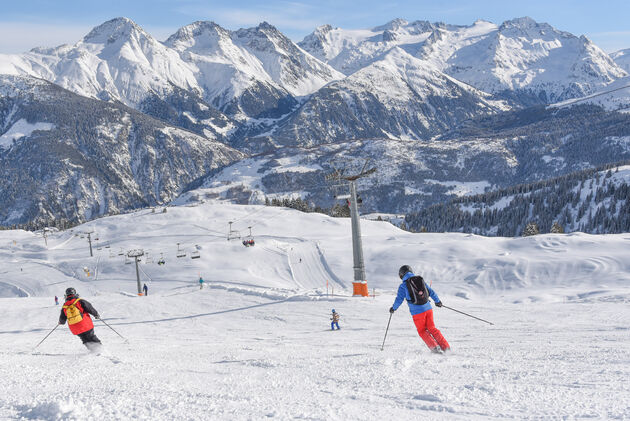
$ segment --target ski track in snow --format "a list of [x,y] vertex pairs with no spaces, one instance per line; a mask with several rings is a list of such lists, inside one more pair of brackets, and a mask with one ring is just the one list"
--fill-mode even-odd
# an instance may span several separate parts
[[[196,207],[169,208],[168,214],[137,213],[98,220],[99,235],[116,250],[150,246],[154,258],[163,253],[167,265],[140,263],[141,282],[149,285],[148,297],[136,297],[135,268],[103,249],[90,258],[85,241],[71,241],[64,232],[51,234],[47,251],[40,237],[19,231],[1,231],[0,315],[0,419],[218,419],[243,420],[267,418],[329,420],[368,419],[626,419],[630,418],[630,281],[626,235],[591,236],[582,234],[552,235],[510,239],[457,234],[409,234],[383,222],[361,221],[369,286],[378,288],[376,297],[349,298],[352,269],[350,221],[274,208],[258,210],[256,246],[249,249],[206,232],[224,232],[228,221],[249,215],[260,207],[206,204]],[[384,350],[380,349],[398,281],[396,275],[399,264],[408,262],[428,280],[446,305],[493,322],[492,326],[441,307],[434,310],[436,324],[454,350],[448,355],[432,355],[418,336],[405,304],[393,315]],[[95,321],[95,332],[105,345],[101,355],[92,354],[62,325],[34,351],[33,347],[55,326],[60,309],[51,298],[71,285],[100,312],[105,322],[130,341],[126,342],[101,322]],[[177,241],[189,249],[198,244],[202,259],[175,258]],[[330,309],[339,311],[341,331],[330,331]],[[340,295],[326,298],[325,283],[327,278]],[[97,272],[99,278],[83,276],[83,266]],[[28,291],[29,297],[18,298],[14,288]],[[201,274],[207,286],[200,291],[197,281]]]

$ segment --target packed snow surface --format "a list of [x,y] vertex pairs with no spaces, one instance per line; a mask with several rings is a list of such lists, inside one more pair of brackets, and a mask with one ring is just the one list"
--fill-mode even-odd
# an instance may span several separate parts
[[[281,208],[204,203],[103,218],[47,237],[22,231],[0,231],[0,355],[0,419],[259,419],[263,418],[333,420],[362,419],[452,419],[561,418],[630,419],[630,258],[630,234],[596,236],[577,233],[515,238],[489,238],[463,234],[411,234],[384,222],[362,220],[367,280],[373,297],[351,298],[352,262],[350,221]],[[385,346],[381,348],[402,264],[409,264],[430,283],[445,305],[495,323],[491,325],[445,308],[434,308],[435,322],[454,349],[449,355],[432,355],[416,334],[405,304],[393,315]],[[127,339],[128,343],[98,320],[94,329],[105,345],[102,355],[90,354],[64,325],[59,327],[35,351],[34,346],[55,327],[60,310],[53,300],[71,286],[92,303],[111,327]],[[123,253],[137,247],[149,252],[138,265],[141,282],[148,285],[149,296],[137,297],[135,266]],[[227,241],[228,223],[245,239],[251,226],[256,246],[244,247],[239,239]],[[340,331],[330,331],[330,313],[333,308],[341,314]],[[90,257],[85,231],[91,231],[94,257]],[[205,289],[199,289],[199,275],[205,280]]]

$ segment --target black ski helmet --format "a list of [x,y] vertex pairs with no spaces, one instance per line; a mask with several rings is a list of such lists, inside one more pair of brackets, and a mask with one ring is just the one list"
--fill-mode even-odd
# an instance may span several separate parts
[[412,272],[412,268],[408,265],[404,265],[400,267],[399,272],[399,276],[401,280],[407,272]]
[[66,299],[71,298],[78,297],[78,294],[77,294],[75,289],[71,287],[72,288],[67,288],[65,292],[65,297]]

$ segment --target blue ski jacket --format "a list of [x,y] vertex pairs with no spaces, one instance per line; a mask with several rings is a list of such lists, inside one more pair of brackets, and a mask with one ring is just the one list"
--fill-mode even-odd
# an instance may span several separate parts
[[[397,296],[392,307],[396,311],[406,298],[408,304],[411,315],[420,314],[432,309],[430,301],[423,305],[414,304],[409,301],[411,298],[405,281],[411,277],[415,276],[412,272],[408,272],[402,279],[402,282],[398,289]],[[436,293],[427,285],[426,285],[431,299],[435,302],[440,302],[440,300]]]

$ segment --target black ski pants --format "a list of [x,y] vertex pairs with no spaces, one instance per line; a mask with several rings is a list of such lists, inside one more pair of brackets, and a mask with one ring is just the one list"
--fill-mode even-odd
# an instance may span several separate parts
[[85,344],[89,342],[95,342],[100,344],[101,342],[95,334],[93,329],[91,329],[78,335],[80,339],[81,339],[83,344]]

